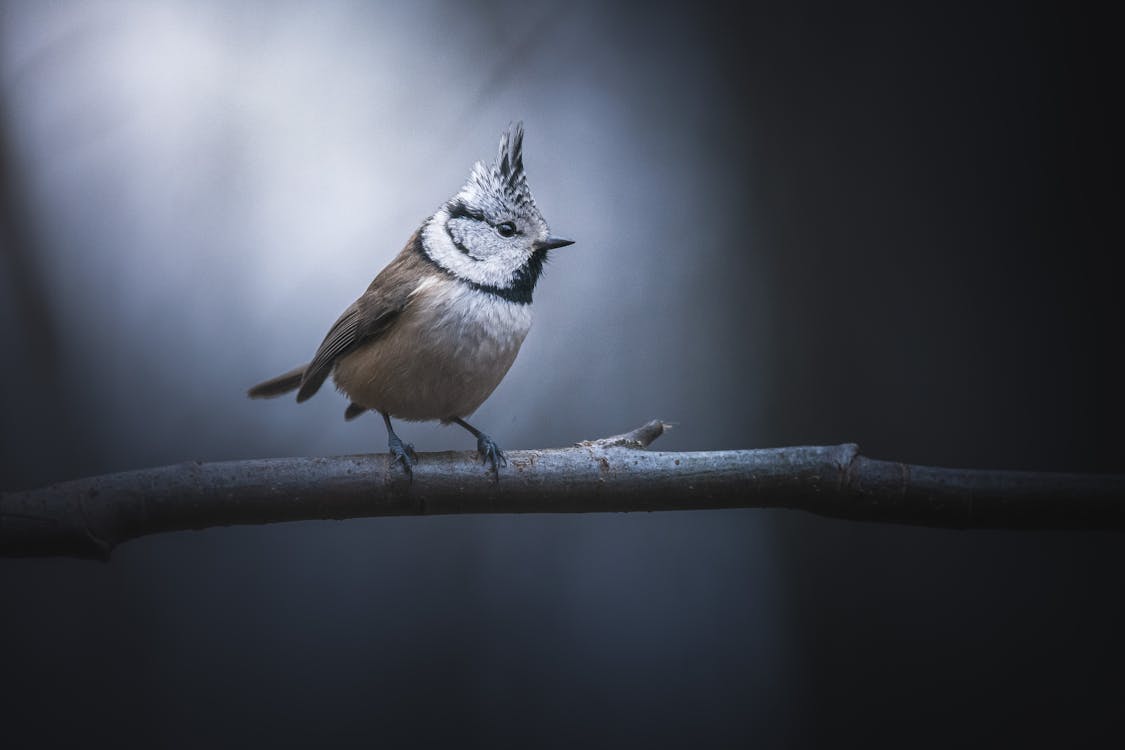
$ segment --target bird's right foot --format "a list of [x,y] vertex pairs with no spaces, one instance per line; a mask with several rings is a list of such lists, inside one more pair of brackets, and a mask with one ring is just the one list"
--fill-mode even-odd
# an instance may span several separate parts
[[392,435],[388,442],[391,459],[391,465],[400,464],[408,477],[412,480],[413,472],[413,466],[417,464],[418,460],[417,455],[412,444],[404,443],[396,435]]

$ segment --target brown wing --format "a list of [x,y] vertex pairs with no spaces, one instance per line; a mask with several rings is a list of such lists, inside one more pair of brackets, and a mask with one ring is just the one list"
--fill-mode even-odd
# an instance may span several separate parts
[[391,328],[410,300],[410,295],[428,269],[419,260],[412,247],[413,241],[378,275],[364,294],[344,312],[331,328],[304,373],[296,400],[302,402],[314,395],[331,372],[338,358],[382,335]]

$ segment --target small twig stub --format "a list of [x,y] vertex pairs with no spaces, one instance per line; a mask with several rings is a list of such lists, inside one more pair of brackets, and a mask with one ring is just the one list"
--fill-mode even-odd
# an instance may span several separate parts
[[672,428],[672,424],[657,420],[652,420],[629,432],[601,439],[581,441],[575,445],[580,447],[597,448],[624,447],[628,448],[645,449],[659,437]]

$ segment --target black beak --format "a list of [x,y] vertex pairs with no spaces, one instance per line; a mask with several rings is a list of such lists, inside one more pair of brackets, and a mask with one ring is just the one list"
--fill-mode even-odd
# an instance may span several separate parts
[[573,240],[554,237],[549,237],[545,240],[535,242],[533,246],[535,250],[548,250],[560,248],[574,244]]

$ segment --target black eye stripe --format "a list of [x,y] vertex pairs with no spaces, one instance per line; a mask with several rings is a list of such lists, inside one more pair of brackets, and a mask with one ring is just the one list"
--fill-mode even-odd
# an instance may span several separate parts
[[449,218],[467,218],[482,222],[489,223],[483,213],[475,209],[471,208],[460,199],[450,204],[448,210]]
[[482,212],[470,207],[463,200],[457,200],[449,204],[448,209],[448,213],[449,219],[470,219],[488,224],[494,227],[503,237],[510,237],[517,233],[517,229],[514,223],[510,221],[504,221],[494,225]]

